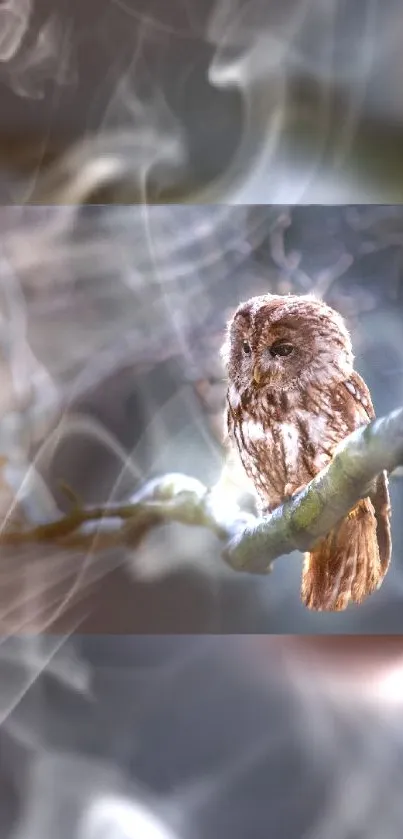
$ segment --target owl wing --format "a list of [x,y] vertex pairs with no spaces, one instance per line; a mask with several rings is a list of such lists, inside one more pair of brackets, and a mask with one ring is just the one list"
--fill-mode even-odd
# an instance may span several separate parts
[[[370,496],[374,509],[377,525],[377,538],[382,569],[386,572],[390,561],[392,547],[390,521],[391,512],[387,472],[383,471],[377,478]],[[354,400],[355,410],[355,421],[353,430],[363,424],[367,424],[375,418],[375,412],[368,387],[360,375],[354,371],[349,379],[343,384]]]
[[359,427],[360,424],[365,424],[371,421],[375,418],[375,411],[372,402],[370,392],[366,384],[360,375],[354,370],[349,379],[343,382],[344,386],[353,398],[356,410],[362,418],[361,422],[356,422],[355,427]]

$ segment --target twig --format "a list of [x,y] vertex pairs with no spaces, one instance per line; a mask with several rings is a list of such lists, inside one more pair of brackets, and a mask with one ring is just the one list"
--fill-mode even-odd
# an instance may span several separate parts
[[339,258],[335,264],[321,271],[312,287],[312,293],[318,297],[324,299],[334,282],[346,273],[353,264],[354,260],[351,254],[346,252],[341,254]]

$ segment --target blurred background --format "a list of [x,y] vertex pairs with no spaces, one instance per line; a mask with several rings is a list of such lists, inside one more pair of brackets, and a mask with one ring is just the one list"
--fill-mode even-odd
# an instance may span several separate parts
[[252,203],[370,202],[403,200],[401,57],[402,6],[399,0],[364,0],[356,5],[342,0],[289,0],[267,4],[260,0],[185,0],[85,0],[4,0],[0,5],[0,196],[3,203],[103,201],[108,202],[168,201]]
[[[162,205],[146,207],[3,207],[1,211],[2,381],[0,436],[2,463],[2,514],[5,524],[22,511],[34,524],[51,520],[59,510],[69,511],[72,503],[62,485],[68,485],[84,504],[106,504],[127,499],[149,479],[168,472],[182,472],[212,487],[219,480],[224,464],[222,434],[226,384],[219,354],[227,318],[242,299],[264,292],[314,291],[343,314],[351,330],[358,369],[369,384],[378,416],[403,404],[403,208],[394,205],[325,207],[201,206]],[[152,530],[135,552],[128,547],[99,551],[95,545],[64,551],[49,545],[2,548],[0,617],[7,632],[37,630],[98,632],[299,633],[399,632],[403,631],[402,534],[403,483],[398,473],[391,481],[394,548],[392,566],[382,587],[362,605],[337,614],[311,613],[300,604],[301,555],[297,552],[275,561],[271,575],[260,577],[233,572],[221,558],[222,545],[210,531],[170,523]]]
[[190,837],[266,837],[272,833],[292,839],[354,839],[358,837],[400,839],[403,820],[401,789],[402,755],[402,643],[392,639],[348,639],[341,647],[328,640],[323,650],[308,641],[274,638],[198,636],[76,636],[60,647],[61,638],[41,635],[36,638],[10,639],[2,644],[0,819],[1,836],[5,839],[52,839],[55,835],[77,839],[184,839]]

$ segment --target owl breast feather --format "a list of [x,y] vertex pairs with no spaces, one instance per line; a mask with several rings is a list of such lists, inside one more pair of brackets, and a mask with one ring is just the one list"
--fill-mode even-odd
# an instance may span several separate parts
[[313,415],[306,411],[293,410],[292,423],[290,418],[279,420],[272,417],[266,422],[258,421],[250,417],[235,420],[232,436],[236,443],[237,449],[246,472],[253,482],[256,490],[266,508],[273,509],[305,484],[331,460],[331,453],[320,445],[326,437],[326,418],[322,415]]
[[292,493],[300,484],[298,477],[300,469],[300,462],[301,436],[298,427],[289,422],[271,423],[268,427],[253,419],[242,420],[239,436],[235,431],[238,450],[247,473],[252,480],[259,495],[266,505],[277,506],[281,503],[285,496]]

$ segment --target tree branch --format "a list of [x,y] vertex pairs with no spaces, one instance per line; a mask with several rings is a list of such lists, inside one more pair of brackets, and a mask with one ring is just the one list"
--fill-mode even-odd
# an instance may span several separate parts
[[69,514],[50,523],[19,531],[2,531],[0,544],[14,545],[32,543],[49,543],[62,548],[90,548],[94,551],[125,545],[135,548],[150,529],[164,522],[173,521],[187,525],[208,528],[224,543],[223,558],[233,569],[263,574],[269,572],[273,560],[296,549],[303,551],[309,550],[321,536],[326,535],[338,521],[348,513],[358,500],[369,493],[372,482],[383,469],[391,472],[403,463],[403,407],[357,430],[342,442],[329,466],[323,470],[307,485],[269,515],[259,518],[241,511],[235,503],[227,501],[217,490],[208,490],[199,480],[180,474],[166,475],[148,482],[125,504],[83,508],[77,502]]
[[331,463],[308,484],[270,515],[259,519],[234,536],[225,551],[228,560],[234,568],[263,573],[270,570],[270,563],[279,556],[296,550],[306,551],[313,547],[319,538],[325,536],[354,506],[358,500],[369,494],[373,480],[384,469],[390,472],[403,463],[403,407],[356,430],[339,445]]

